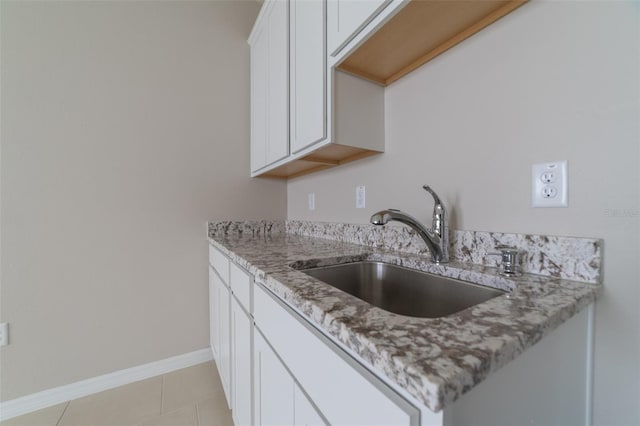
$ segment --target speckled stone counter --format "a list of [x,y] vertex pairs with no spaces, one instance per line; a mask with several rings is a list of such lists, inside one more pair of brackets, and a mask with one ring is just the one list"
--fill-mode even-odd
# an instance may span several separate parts
[[[455,262],[444,265],[434,265],[425,255],[397,252],[335,240],[287,234],[281,222],[268,233],[263,226],[261,232],[213,232],[209,224],[209,241],[244,268],[282,300],[299,312],[310,322],[361,358],[377,375],[401,387],[432,411],[439,411],[528,348],[579,311],[595,301],[603,285],[537,275],[508,278],[500,276],[494,267]],[[447,317],[430,319],[408,317],[384,311],[292,268],[348,262],[365,259],[382,261],[504,289],[508,293]]]

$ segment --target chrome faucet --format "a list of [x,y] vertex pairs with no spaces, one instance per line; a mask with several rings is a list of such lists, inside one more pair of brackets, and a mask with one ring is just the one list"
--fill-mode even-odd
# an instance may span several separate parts
[[416,219],[409,215],[399,210],[394,209],[382,210],[372,215],[370,221],[374,225],[384,225],[391,221],[398,221],[414,229],[427,245],[432,255],[433,262],[438,263],[447,263],[449,260],[449,236],[447,212],[444,205],[437,194],[428,186],[424,184],[423,189],[431,194],[434,199],[434,207],[432,221],[432,228],[430,231]]

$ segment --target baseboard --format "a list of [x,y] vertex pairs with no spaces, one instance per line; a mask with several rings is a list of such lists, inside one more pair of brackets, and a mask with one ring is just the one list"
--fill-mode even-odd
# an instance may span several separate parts
[[131,383],[202,363],[213,359],[211,348],[207,348],[134,367],[99,376],[43,391],[0,403],[0,421],[2,421],[48,407]]

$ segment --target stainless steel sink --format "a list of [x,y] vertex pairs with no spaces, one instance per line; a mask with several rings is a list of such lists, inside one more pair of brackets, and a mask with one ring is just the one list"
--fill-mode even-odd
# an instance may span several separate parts
[[300,271],[382,309],[401,315],[426,318],[437,318],[447,316],[506,293],[500,290],[385,263],[370,261],[363,261],[306,269]]

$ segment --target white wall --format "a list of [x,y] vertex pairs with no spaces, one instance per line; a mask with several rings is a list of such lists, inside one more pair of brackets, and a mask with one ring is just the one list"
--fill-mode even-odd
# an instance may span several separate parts
[[2,246],[1,321],[11,322],[11,345],[1,348],[1,397],[3,401],[60,385],[208,347],[207,259],[206,220],[217,218],[286,218],[286,188],[284,182],[249,179],[249,52],[246,40],[260,4],[247,1],[173,2],[2,2],[2,163]]
[[[601,2],[533,1],[386,89],[385,98],[386,153],[327,171],[288,181],[288,218],[365,223],[374,211],[385,208],[400,208],[429,223],[433,202],[420,187],[428,182],[451,208],[453,229],[533,233],[604,238],[605,244],[604,296],[597,305],[594,420],[597,425],[636,425],[640,416],[640,274],[639,133],[640,111],[640,9],[637,2]],[[532,209],[530,205],[530,168],[533,163],[565,159],[569,161],[569,209]],[[366,185],[367,209],[355,209],[355,185]],[[316,211],[306,211],[308,192],[316,192]]]

